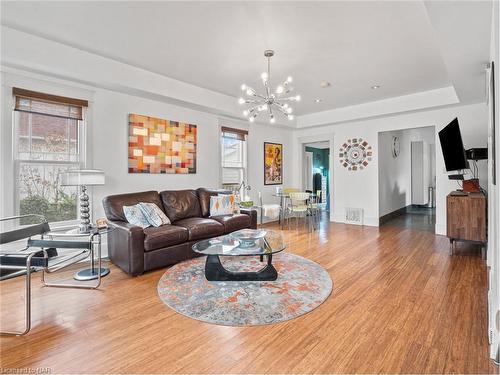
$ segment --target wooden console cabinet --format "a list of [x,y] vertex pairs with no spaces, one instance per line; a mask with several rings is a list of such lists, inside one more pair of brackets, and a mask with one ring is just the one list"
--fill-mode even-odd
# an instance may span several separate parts
[[487,201],[486,196],[482,193],[470,193],[460,194],[453,192],[447,196],[447,236],[450,241],[450,254],[454,254],[454,244],[458,241],[470,241],[482,244],[483,259],[484,257],[484,247],[487,241],[487,234],[486,230],[487,220]]

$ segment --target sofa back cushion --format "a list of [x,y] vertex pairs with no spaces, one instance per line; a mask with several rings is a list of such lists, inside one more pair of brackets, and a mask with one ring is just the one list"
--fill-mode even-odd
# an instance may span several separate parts
[[201,210],[197,194],[195,190],[179,190],[175,191],[163,191],[159,193],[166,213],[172,223],[179,220],[195,217],[201,217]]
[[214,189],[199,188],[197,191],[201,212],[202,217],[208,217],[210,214],[210,197],[212,196],[216,196],[220,194],[232,194],[232,192],[228,190],[218,189]]
[[103,199],[103,204],[105,213],[108,220],[121,221],[127,221],[123,212],[123,206],[132,206],[137,204],[140,202],[145,202],[154,203],[161,209],[163,209],[162,200],[161,202],[160,196],[157,191],[147,191],[143,192],[131,193],[115,195],[108,196]]

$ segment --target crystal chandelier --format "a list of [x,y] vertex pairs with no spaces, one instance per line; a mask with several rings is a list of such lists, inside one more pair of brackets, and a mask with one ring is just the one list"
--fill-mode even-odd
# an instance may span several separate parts
[[249,104],[248,108],[243,111],[243,115],[252,123],[261,112],[268,112],[270,123],[275,123],[275,113],[281,113],[290,120],[293,120],[293,108],[287,103],[295,101],[300,101],[300,95],[291,96],[290,94],[294,88],[291,86],[292,80],[291,75],[280,85],[273,92],[271,88],[270,62],[271,58],[274,54],[274,50],[265,50],[264,55],[267,59],[267,72],[262,73],[261,77],[264,87],[265,94],[261,95],[252,88],[243,83],[241,89],[246,97],[240,97],[238,101],[241,105]]

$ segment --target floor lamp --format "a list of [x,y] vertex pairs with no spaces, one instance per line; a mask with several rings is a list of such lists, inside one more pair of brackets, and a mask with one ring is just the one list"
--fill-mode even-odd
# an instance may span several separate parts
[[[100,170],[88,169],[83,169],[79,170],[73,169],[69,169],[69,170],[61,174],[61,186],[78,186],[81,192],[79,197],[80,213],[80,223],[78,229],[78,233],[89,233],[92,227],[91,220],[89,198],[87,191],[87,186],[95,186],[104,185],[105,181],[104,172]],[[92,268],[81,270],[75,274],[74,278],[77,280],[90,280],[98,278],[98,272],[96,268],[94,268],[92,262]],[[109,274],[110,270],[104,267],[100,269],[101,277]]]

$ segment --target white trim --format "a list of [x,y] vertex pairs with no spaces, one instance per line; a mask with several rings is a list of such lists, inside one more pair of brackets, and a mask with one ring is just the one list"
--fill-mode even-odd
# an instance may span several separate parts
[[334,221],[333,217],[334,207],[334,193],[335,187],[333,182],[333,178],[334,172],[335,167],[333,163],[334,143],[334,132],[330,132],[316,135],[298,137],[296,143],[298,152],[295,154],[296,159],[296,163],[294,164],[298,166],[297,177],[298,175],[300,179],[299,183],[300,183],[301,188],[304,188],[303,169],[303,160],[305,149],[305,144],[314,142],[329,141],[329,192],[330,200],[329,204],[330,208],[330,221]]
[[453,86],[422,92],[376,101],[350,106],[319,112],[303,115],[297,117],[297,129],[332,124],[381,116],[394,115],[405,112],[420,110],[428,110],[434,107],[460,103]]
[[[84,120],[80,121],[79,136],[81,142],[79,151],[81,155],[78,162],[43,161],[44,164],[79,164],[83,167],[90,168],[94,162],[90,158],[92,154],[92,145],[89,140],[92,135],[92,112],[94,92],[84,89],[82,85],[71,86],[60,80],[44,79],[32,74],[20,75],[19,72],[6,74],[2,65],[1,107],[7,109],[1,118],[1,139],[0,168],[2,168],[0,194],[0,217],[13,216],[18,208],[16,195],[16,162],[15,153],[17,149],[14,145],[15,139],[14,99],[12,92],[12,87],[20,87],[36,91],[47,92],[63,96],[78,97],[89,101],[89,107],[84,110]],[[78,224],[79,220],[49,223],[54,226]],[[94,196],[91,188],[88,193],[92,202]],[[94,205],[91,205],[91,214],[93,219]],[[24,160],[24,161],[38,163],[39,161]],[[77,204],[77,214],[80,212]]]

